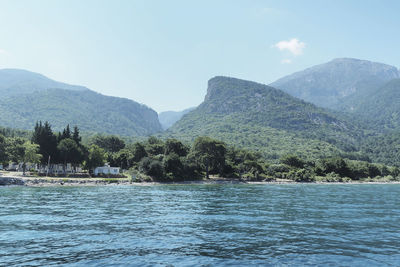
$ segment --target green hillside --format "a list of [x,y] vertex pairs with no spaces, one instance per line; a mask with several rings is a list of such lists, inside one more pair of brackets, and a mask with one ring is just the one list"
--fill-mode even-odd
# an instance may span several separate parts
[[230,144],[234,144],[262,152],[269,158],[275,158],[287,153],[295,153],[309,157],[318,157],[356,151],[357,141],[362,133],[353,122],[341,119],[332,113],[316,106],[293,97],[282,91],[259,83],[225,77],[215,77],[209,81],[207,94],[203,103],[193,111],[187,114],[163,134],[187,140],[192,140],[198,136],[205,135],[220,139]]
[[27,94],[16,95],[0,98],[0,126],[22,129],[32,129],[38,120],[45,121],[49,121],[55,130],[62,130],[66,124],[77,125],[83,132],[92,132],[114,134],[126,136],[140,136],[154,134],[162,130],[155,111],[145,106],[128,99],[106,96],[87,90],[78,91],[59,89],[49,89]]
[[383,86],[379,88],[373,93],[368,95],[354,108],[353,113],[363,117],[367,120],[370,125],[379,130],[400,130],[400,79],[394,79]]
[[362,153],[366,155],[374,162],[384,163],[389,165],[396,166],[400,166],[400,131],[392,132],[374,136],[372,136],[362,140],[361,149]]

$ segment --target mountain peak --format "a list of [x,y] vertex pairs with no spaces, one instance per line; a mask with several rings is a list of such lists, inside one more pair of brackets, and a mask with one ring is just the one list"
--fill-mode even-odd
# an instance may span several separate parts
[[344,57],[342,58],[335,58],[330,61],[333,62],[371,62],[371,61],[354,58],[348,57]]
[[[271,84],[271,86],[281,89],[294,96],[313,103],[322,107],[337,108],[350,97],[369,94],[373,90],[381,86],[390,80],[400,77],[400,73],[397,68],[386,64],[352,58],[337,58],[329,62],[311,67],[302,71],[297,72],[282,78]],[[348,107],[353,104],[347,103]]]
[[243,95],[250,91],[259,90],[257,91],[270,90],[276,90],[276,89],[266,85],[259,83],[241,79],[231,77],[221,76],[216,76],[208,81],[207,93],[205,97],[205,102],[214,98],[229,98],[235,95]]

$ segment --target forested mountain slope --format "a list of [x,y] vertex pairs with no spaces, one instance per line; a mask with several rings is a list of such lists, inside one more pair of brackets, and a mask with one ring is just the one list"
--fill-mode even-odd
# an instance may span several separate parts
[[333,113],[291,96],[284,92],[269,86],[249,81],[226,77],[215,77],[208,82],[207,94],[203,103],[197,108],[187,114],[167,131],[164,135],[191,140],[198,136],[205,135],[218,138],[228,143],[234,144],[260,151],[272,159],[288,152],[293,152],[301,155],[314,156],[331,155],[348,151],[354,151],[357,140],[362,131],[359,131],[357,124],[346,120],[340,119]]
[[353,112],[359,116],[364,117],[368,122],[371,125],[378,130],[400,130],[400,79],[394,79],[387,83],[371,94],[366,97],[354,108]]
[[49,121],[55,130],[61,130],[66,124],[77,125],[82,131],[123,135],[128,136],[141,136],[153,134],[162,131],[157,114],[154,110],[128,99],[107,96],[99,94],[84,87],[69,85],[51,80],[42,75],[23,70],[3,69],[0,73],[0,126],[31,130],[37,121]]

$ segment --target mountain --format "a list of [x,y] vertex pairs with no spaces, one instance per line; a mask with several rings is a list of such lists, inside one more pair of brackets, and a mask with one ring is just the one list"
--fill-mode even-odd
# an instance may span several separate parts
[[366,119],[370,125],[374,126],[374,128],[382,130],[400,130],[400,79],[395,79],[390,81],[372,93],[363,98],[358,105],[353,108],[353,113],[357,115]]
[[0,95],[4,97],[23,94],[54,88],[72,90],[80,91],[89,90],[86,88],[81,86],[71,85],[60,82],[55,81],[48,78],[40,74],[24,70],[18,69],[0,69]]
[[176,122],[181,119],[184,115],[191,111],[195,109],[195,107],[191,107],[182,111],[167,111],[159,113],[158,117],[161,125],[164,130],[168,129],[170,127]]
[[291,96],[284,92],[269,86],[249,81],[226,77],[215,77],[208,82],[207,94],[203,103],[194,110],[187,114],[164,133],[165,136],[191,140],[199,136],[205,135],[220,139],[226,142],[259,151],[271,158],[276,158],[283,154],[290,152],[313,157],[343,153],[345,151],[355,151],[355,144],[360,133],[356,123],[340,118],[331,112]]
[[101,95],[84,87],[65,84],[51,80],[42,75],[22,70],[7,70],[0,70],[0,91],[3,95],[0,99],[0,126],[32,130],[37,120],[49,121],[54,130],[61,130],[68,124],[77,125],[82,131],[122,135],[127,136],[141,136],[153,134],[162,131],[156,112],[150,108],[128,99]]
[[400,78],[400,73],[397,68],[389,65],[362,60],[349,58],[339,58],[324,64],[318,65],[282,78],[274,82],[270,85],[286,92],[291,95],[312,103],[318,106],[342,110],[352,110],[363,98],[392,79]]

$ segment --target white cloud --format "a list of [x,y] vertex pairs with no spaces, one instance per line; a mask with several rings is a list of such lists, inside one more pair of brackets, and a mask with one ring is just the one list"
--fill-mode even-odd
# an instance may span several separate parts
[[7,52],[3,49],[0,48],[0,55],[3,54],[7,54]]
[[280,51],[284,51],[286,50],[293,54],[295,56],[301,55],[303,52],[304,47],[305,49],[305,43],[298,40],[299,39],[293,38],[291,40],[287,41],[284,40],[279,42],[274,45],[274,47],[278,48]]
[[281,59],[281,64],[291,64],[292,62],[292,60],[288,59],[283,59],[282,61]]

